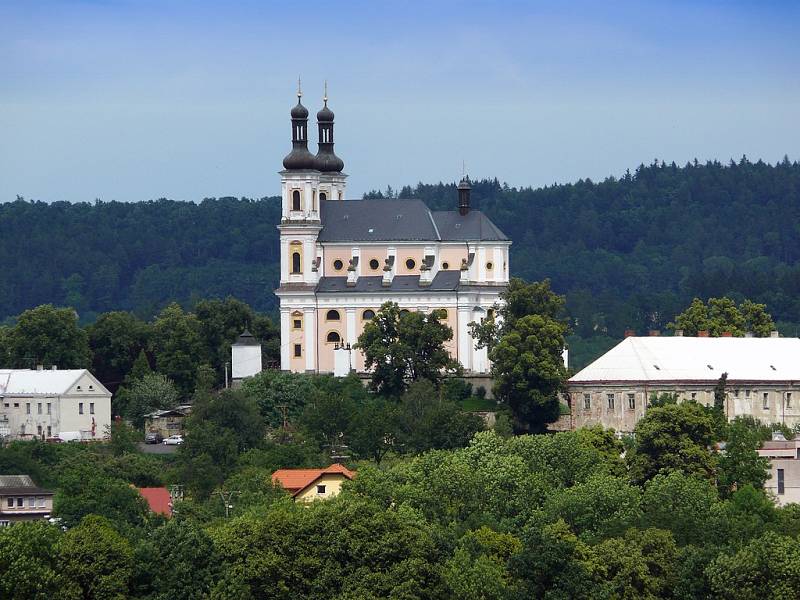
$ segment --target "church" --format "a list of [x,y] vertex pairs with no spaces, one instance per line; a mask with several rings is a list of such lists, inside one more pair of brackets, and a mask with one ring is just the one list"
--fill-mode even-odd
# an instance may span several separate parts
[[288,371],[322,373],[365,372],[363,353],[353,348],[365,326],[387,300],[397,303],[402,311],[439,311],[454,335],[447,348],[469,374],[485,374],[490,370],[486,349],[476,349],[468,324],[488,318],[509,280],[509,240],[486,216],[470,206],[470,183],[466,175],[459,184],[452,211],[432,211],[418,199],[347,200],[344,162],[334,153],[334,114],[328,106],[327,91],[317,116],[318,150],[314,155],[308,149],[308,110],[302,105],[302,92],[298,89],[296,105],[291,109],[292,150],[284,159],[281,175],[282,215],[280,225],[280,285],[276,292],[280,302],[281,368]]

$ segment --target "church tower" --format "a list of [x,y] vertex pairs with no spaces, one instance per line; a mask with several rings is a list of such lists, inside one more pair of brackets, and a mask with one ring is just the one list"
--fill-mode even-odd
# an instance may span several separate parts
[[319,196],[321,201],[328,200],[344,200],[346,189],[346,176],[342,171],[344,167],[343,161],[334,153],[334,113],[328,106],[327,83],[326,81],[323,99],[324,107],[317,113],[318,129],[318,152],[315,158],[315,167],[320,173],[320,179]]

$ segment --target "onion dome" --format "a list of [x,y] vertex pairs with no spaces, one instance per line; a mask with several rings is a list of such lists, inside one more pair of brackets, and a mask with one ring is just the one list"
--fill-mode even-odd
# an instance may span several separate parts
[[307,119],[309,115],[308,109],[302,105],[299,95],[298,98],[298,103],[291,110],[291,119]]
[[308,119],[309,112],[301,103],[302,92],[301,92],[298,80],[298,89],[297,94],[298,100],[297,105],[291,109],[292,131],[292,150],[283,160],[283,165],[285,169],[292,170],[315,169],[315,158],[308,149],[307,144],[308,139],[307,135]]
[[324,106],[321,110],[317,112],[317,122],[334,122],[334,113],[327,106],[327,98],[323,101],[325,102]]
[[325,85],[324,106],[317,114],[319,137],[319,147],[318,152],[315,158],[315,169],[321,172],[329,173],[342,171],[344,167],[342,159],[335,155],[333,131],[334,127],[334,113],[327,107],[327,82]]

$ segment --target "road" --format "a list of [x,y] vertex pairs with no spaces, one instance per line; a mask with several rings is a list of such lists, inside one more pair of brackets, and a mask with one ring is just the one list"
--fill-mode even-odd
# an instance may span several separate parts
[[139,443],[138,446],[140,451],[145,453],[156,454],[172,454],[177,452],[178,446],[176,445],[152,444]]

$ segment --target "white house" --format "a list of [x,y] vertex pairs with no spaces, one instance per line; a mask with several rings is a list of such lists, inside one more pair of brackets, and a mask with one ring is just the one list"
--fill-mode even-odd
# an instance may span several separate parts
[[103,439],[111,422],[111,394],[87,369],[65,370],[45,370],[40,368],[35,370],[22,369],[0,370],[0,437],[16,439],[49,438],[59,438],[63,440],[88,439]]
[[714,405],[714,389],[723,373],[727,373],[726,394],[724,410],[729,419],[742,415],[750,415],[766,423],[784,423],[792,427],[800,421],[800,338],[674,337],[628,337],[571,378],[567,384],[574,427],[598,424],[623,432],[632,432],[638,420],[646,414],[650,395],[666,392],[677,393],[682,400],[694,400],[705,405]]

